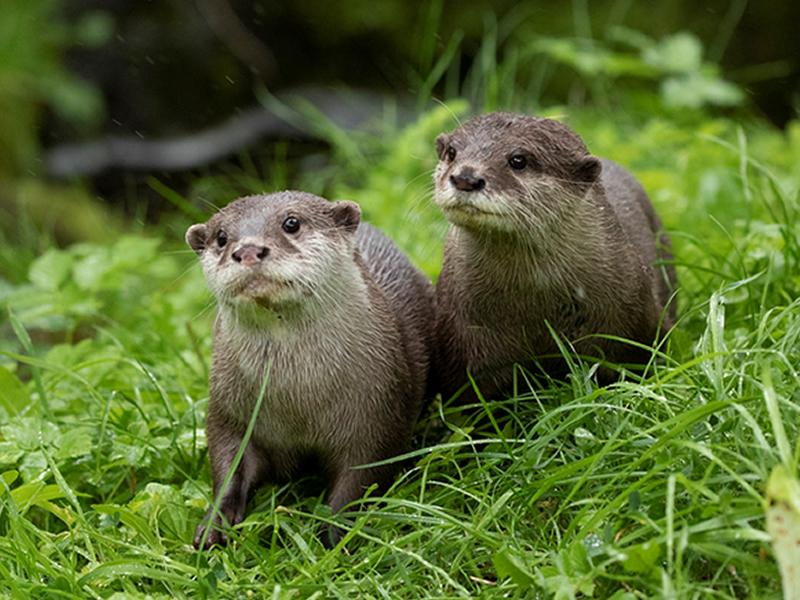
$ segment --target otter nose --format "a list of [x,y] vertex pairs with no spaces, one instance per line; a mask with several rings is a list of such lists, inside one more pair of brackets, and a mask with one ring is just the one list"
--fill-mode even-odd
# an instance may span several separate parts
[[465,168],[460,173],[450,176],[450,183],[457,189],[463,191],[477,191],[481,190],[486,186],[486,180],[478,176],[475,173],[472,168]]
[[245,244],[235,250],[232,254],[233,260],[246,266],[249,266],[257,263],[263,260],[267,256],[269,251],[266,247],[253,244]]

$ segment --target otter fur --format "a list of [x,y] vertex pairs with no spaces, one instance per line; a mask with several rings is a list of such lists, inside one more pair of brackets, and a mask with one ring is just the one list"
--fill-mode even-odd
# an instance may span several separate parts
[[[214,496],[221,497],[219,515],[210,523],[210,513],[196,531],[195,547],[226,542],[220,524],[234,525],[244,518],[247,500],[261,483],[290,479],[308,461],[318,465],[328,484],[327,501],[334,512],[357,499],[373,484],[385,490],[399,467],[395,464],[363,468],[357,466],[388,459],[408,450],[411,434],[422,404],[430,362],[433,321],[433,290],[430,282],[384,234],[360,221],[360,207],[349,201],[331,202],[310,194],[292,191],[237,199],[213,216],[207,223],[192,225],[185,239],[200,257],[207,283],[217,299],[218,313],[214,330],[207,436]],[[265,391],[251,436],[228,488],[221,489],[252,417],[263,383]],[[334,544],[343,533],[334,527],[322,541]]]
[[[510,393],[516,364],[559,377],[567,372],[555,336],[580,355],[613,363],[638,363],[647,360],[651,353],[636,344],[648,346],[673,325],[676,307],[671,300],[677,283],[670,250],[670,242],[643,188],[626,170],[614,162],[591,155],[582,140],[566,126],[553,120],[500,111],[472,118],[452,132],[439,135],[436,144],[439,161],[434,174],[435,200],[451,224],[447,237],[443,265],[436,289],[437,386],[447,397],[460,389],[471,373],[482,393]],[[614,371],[601,366],[601,379],[612,380]],[[634,344],[613,341],[602,335],[630,339]]]

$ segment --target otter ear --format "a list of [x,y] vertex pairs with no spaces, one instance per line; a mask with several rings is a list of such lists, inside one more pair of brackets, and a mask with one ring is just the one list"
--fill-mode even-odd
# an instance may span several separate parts
[[334,202],[332,210],[332,218],[337,226],[344,229],[349,232],[354,232],[357,228],[360,222],[361,213],[360,208],[356,203],[349,201],[343,200]]
[[602,170],[602,165],[599,159],[592,155],[587,155],[580,159],[576,164],[574,168],[574,175],[576,180],[585,183],[592,183],[598,179]]
[[449,136],[446,134],[440,134],[436,139],[436,150],[438,158],[441,160],[444,158],[444,154],[449,142]]
[[187,231],[185,235],[185,239],[188,245],[199,255],[202,253],[206,246],[206,242],[207,228],[205,224],[193,224]]

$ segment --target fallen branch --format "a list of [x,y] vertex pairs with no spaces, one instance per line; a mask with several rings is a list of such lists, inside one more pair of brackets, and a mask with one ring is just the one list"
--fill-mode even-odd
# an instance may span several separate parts
[[[263,138],[317,139],[310,131],[289,123],[267,107],[255,107],[246,110],[222,123],[202,131],[175,138],[149,140],[136,136],[110,136],[96,141],[58,145],[46,152],[45,159],[47,174],[52,177],[64,178],[96,175],[109,169],[152,171],[182,171],[204,166],[236,153]],[[278,95],[275,100],[288,107],[299,102],[306,102],[336,126],[347,129],[361,127],[381,114],[387,98],[379,94],[362,91],[347,91],[325,90],[315,88]]]

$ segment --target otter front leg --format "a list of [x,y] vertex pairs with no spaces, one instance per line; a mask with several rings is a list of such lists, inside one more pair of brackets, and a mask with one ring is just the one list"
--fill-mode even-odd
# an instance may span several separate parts
[[[364,469],[356,469],[349,465],[338,469],[329,486],[328,503],[334,514],[349,503],[362,497],[365,491],[374,484],[378,484],[378,492],[383,492],[390,484],[399,466],[394,464]],[[321,532],[322,543],[328,548],[334,547],[343,538],[345,531],[339,527],[332,525]],[[353,463],[354,464],[364,464],[380,460],[379,458],[372,459]]]
[[202,549],[207,549],[216,544],[224,545],[227,541],[227,537],[221,530],[223,526],[231,526],[243,521],[247,501],[257,485],[264,477],[266,470],[266,459],[250,441],[247,446],[227,488],[221,489],[243,439],[241,435],[221,427],[210,419],[208,423],[209,455],[211,466],[215,502],[220,496],[219,511],[212,522],[213,504],[196,531],[193,543],[195,548],[200,549],[206,530],[210,526]]

